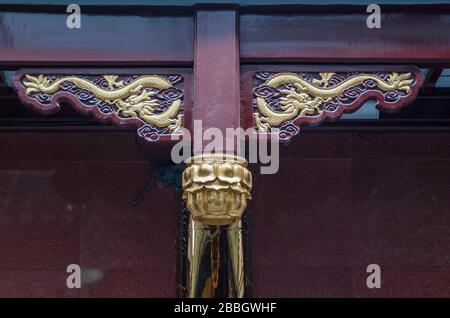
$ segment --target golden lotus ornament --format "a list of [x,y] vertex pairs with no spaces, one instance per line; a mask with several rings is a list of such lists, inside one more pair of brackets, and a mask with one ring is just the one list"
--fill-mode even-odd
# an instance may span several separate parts
[[183,173],[183,198],[194,220],[209,225],[227,225],[239,221],[247,206],[247,202],[251,197],[250,193],[252,188],[252,177],[251,173],[247,168],[247,161],[242,157],[226,154],[210,154],[191,157],[187,162],[187,167]]

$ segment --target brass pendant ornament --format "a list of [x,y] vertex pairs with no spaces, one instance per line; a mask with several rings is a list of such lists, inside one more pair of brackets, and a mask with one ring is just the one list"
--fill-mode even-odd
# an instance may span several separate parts
[[[241,217],[245,211],[248,201],[251,197],[250,193],[252,189],[252,174],[247,168],[247,161],[242,157],[226,154],[205,154],[192,157],[188,160],[182,178],[183,198],[190,213],[188,244],[186,288],[186,296],[190,298],[199,297],[205,298],[216,297],[241,298],[245,296],[244,253],[241,223]],[[226,277],[225,282],[219,283],[219,276]],[[221,254],[226,250],[225,255]]]
[[191,157],[187,162],[187,167],[183,173],[182,183],[183,191],[183,197],[194,220],[209,225],[227,225],[239,221],[247,206],[247,202],[251,197],[250,193],[252,188],[252,177],[251,173],[247,168],[247,162],[244,158],[232,155],[224,154],[209,154]]

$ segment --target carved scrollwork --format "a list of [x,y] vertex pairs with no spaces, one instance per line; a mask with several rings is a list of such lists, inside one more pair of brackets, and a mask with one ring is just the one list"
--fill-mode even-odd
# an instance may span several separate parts
[[254,123],[257,133],[270,134],[277,130],[280,140],[287,140],[299,132],[299,127],[304,123],[319,123],[329,118],[339,118],[343,112],[352,112],[361,106],[367,99],[372,98],[378,101],[378,109],[390,111],[395,110],[413,100],[417,95],[418,90],[422,82],[422,76],[419,70],[412,67],[410,71],[400,72],[324,72],[312,73],[292,72],[288,73],[266,72],[257,72],[254,77],[253,102],[253,109]]
[[79,112],[91,114],[100,121],[111,120],[118,125],[132,125],[139,128],[138,134],[150,141],[158,140],[161,135],[178,134],[183,124],[183,77],[179,75],[163,75],[159,74],[147,75],[77,75],[30,73],[21,73],[15,83],[15,87],[24,103],[40,113],[47,114],[59,111],[59,101],[67,101],[75,107]]

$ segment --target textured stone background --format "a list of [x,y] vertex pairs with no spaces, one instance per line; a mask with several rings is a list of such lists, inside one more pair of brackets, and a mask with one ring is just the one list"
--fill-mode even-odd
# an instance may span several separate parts
[[[252,256],[251,275],[254,296],[281,297],[333,297],[450,296],[450,133],[383,133],[305,132],[296,138],[290,146],[283,148],[279,174],[255,176],[250,222],[250,239]],[[174,188],[155,186],[137,209],[131,206],[132,199],[145,185],[154,167],[141,159],[136,150],[132,132],[2,132],[0,136],[0,297],[28,296],[37,297],[175,297],[176,273],[177,194]],[[67,290],[65,268],[73,262],[89,269],[91,281],[79,290]],[[382,289],[370,291],[365,285],[367,264],[380,264],[382,272]]]

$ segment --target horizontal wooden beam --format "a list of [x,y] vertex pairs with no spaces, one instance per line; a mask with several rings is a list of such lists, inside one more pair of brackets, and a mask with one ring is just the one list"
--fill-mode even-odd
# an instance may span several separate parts
[[[260,6],[241,6],[238,11],[239,17],[239,42],[241,63],[348,63],[418,64],[444,68],[450,65],[450,5],[402,6],[382,6],[381,29],[369,29],[366,25],[367,14],[364,6]],[[13,6],[0,4],[0,69],[42,65],[125,66],[173,65],[192,66],[194,58],[194,48],[195,10],[177,7],[110,7],[88,6],[82,10],[82,29],[68,29],[65,24],[67,16],[64,6]]]
[[83,65],[118,65],[123,66],[124,61],[128,65],[159,65],[174,64],[191,65],[193,60],[193,34],[194,26],[193,17],[189,15],[162,16],[114,15],[82,14],[81,19],[81,29],[70,29],[65,25],[68,14],[64,12],[58,13],[0,12],[0,65],[7,66],[66,64]]
[[450,66],[450,11],[442,11],[437,7],[431,11],[429,6],[424,12],[396,11],[381,12],[381,29],[369,29],[366,24],[367,14],[364,9],[359,13],[334,12],[296,13],[292,11],[281,13],[254,13],[242,14],[240,18],[240,46],[242,62],[299,62],[386,63],[442,63]]

